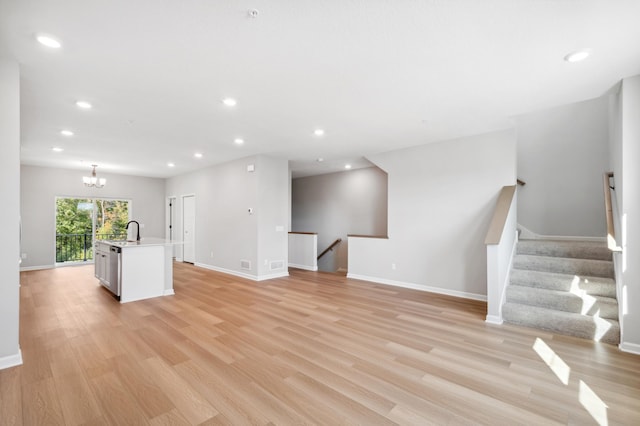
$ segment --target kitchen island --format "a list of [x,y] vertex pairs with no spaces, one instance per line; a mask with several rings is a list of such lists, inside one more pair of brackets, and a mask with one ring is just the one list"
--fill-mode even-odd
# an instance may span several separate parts
[[139,241],[115,241],[105,240],[97,241],[95,247],[95,275],[103,286],[110,290],[122,303],[174,294],[173,287],[173,246],[175,242],[159,238],[144,238]]

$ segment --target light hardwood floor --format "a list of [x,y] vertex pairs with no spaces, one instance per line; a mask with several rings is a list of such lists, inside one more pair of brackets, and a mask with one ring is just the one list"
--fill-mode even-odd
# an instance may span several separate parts
[[24,365],[0,371],[0,421],[2,425],[79,424],[165,425],[172,424],[321,424],[328,425],[351,424],[491,424],[640,424],[640,356],[620,352],[616,347],[513,326],[496,326],[485,324],[486,307],[484,303],[358,281],[335,275],[292,270],[289,278],[254,282],[182,264],[175,263],[175,295],[121,305],[96,283],[91,265],[21,273],[21,346]]

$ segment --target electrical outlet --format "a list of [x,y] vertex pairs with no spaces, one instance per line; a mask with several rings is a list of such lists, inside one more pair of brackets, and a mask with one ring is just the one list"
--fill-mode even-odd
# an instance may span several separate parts
[[145,226],[144,223],[141,223],[140,226],[141,229],[144,229]]
[[391,269],[394,270],[396,270],[396,263],[392,263],[391,265]]
[[210,256],[212,259],[214,257],[214,253],[215,252],[211,251]]
[[268,259],[265,259],[264,262],[264,266],[268,266]]

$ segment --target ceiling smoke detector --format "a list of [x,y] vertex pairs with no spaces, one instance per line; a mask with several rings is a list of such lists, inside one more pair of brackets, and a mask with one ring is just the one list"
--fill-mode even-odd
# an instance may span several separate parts
[[256,9],[250,9],[248,12],[248,16],[252,18],[257,18],[259,14],[259,11]]

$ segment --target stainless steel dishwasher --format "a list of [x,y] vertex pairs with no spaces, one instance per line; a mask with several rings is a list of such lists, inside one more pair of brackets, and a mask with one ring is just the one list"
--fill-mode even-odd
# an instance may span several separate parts
[[109,266],[109,289],[114,293],[119,301],[121,294],[121,247],[112,246],[110,247]]

